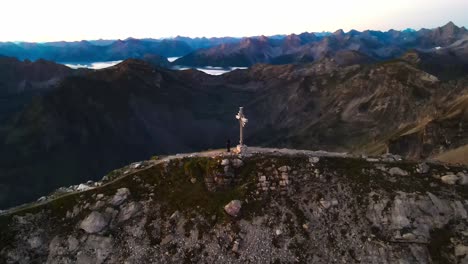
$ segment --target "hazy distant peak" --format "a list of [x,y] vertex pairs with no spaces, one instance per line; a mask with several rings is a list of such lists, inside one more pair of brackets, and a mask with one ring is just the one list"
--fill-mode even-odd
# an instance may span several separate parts
[[416,30],[411,28],[407,28],[401,31],[407,33],[416,32]]
[[453,28],[454,27],[458,27],[451,21],[449,21],[445,26],[444,24],[443,28],[448,27]]
[[337,30],[332,34],[336,36],[341,36],[345,34],[346,33],[342,30],[344,29],[339,29]]

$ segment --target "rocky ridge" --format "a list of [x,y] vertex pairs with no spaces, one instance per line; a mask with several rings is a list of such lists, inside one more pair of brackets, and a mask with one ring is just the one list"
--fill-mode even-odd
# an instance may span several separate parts
[[435,163],[413,163],[392,155],[369,157],[356,157],[349,154],[278,149],[249,148],[249,152],[238,155],[216,151],[171,156],[132,164],[109,174],[99,182],[82,191],[72,190],[58,195],[46,197],[39,202],[3,212],[0,216],[0,262],[9,263],[141,263],[146,262],[175,263],[243,263],[247,262],[264,263],[466,263],[468,259],[468,215],[467,168]]

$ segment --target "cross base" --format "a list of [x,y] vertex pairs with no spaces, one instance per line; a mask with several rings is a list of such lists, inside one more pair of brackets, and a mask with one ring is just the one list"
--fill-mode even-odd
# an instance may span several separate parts
[[247,150],[247,146],[243,144],[244,145],[237,145],[236,150],[236,151],[238,154],[245,153]]

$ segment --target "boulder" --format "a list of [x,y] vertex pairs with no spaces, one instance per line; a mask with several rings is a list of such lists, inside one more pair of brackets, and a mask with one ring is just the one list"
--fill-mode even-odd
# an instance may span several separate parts
[[225,212],[231,216],[236,217],[238,216],[241,208],[241,201],[237,200],[233,200],[227,204],[224,208]]
[[141,167],[142,163],[140,162],[135,163],[131,164],[131,166],[133,169],[137,169]]
[[85,191],[93,188],[85,184],[81,184],[75,189],[78,191]]
[[111,202],[110,203],[115,206],[118,206],[127,200],[127,199],[130,194],[130,192],[128,188],[119,188],[116,193],[111,200]]
[[[100,264],[105,262],[106,260],[110,255],[114,249],[113,248],[113,241],[112,237],[107,237],[92,235],[90,235],[86,241],[84,248],[90,251],[95,253],[91,255],[93,261],[88,263],[93,263]],[[110,262],[112,261],[107,260]]]
[[320,201],[320,205],[321,204],[323,208],[327,209],[331,207],[332,206],[332,202],[324,199],[321,199]]
[[230,165],[228,164],[230,163],[228,159],[224,159],[221,161],[221,165],[224,166]]
[[100,213],[96,211],[92,211],[80,224],[80,228],[87,232],[88,233],[97,233],[103,230],[107,227],[109,220],[104,216]]
[[320,158],[318,157],[310,157],[309,160],[309,162],[314,164],[319,162],[320,160]]
[[237,239],[236,242],[235,240],[232,248],[232,252],[237,253],[238,253],[239,249],[239,242]]
[[458,178],[458,182],[457,183],[461,185],[468,185],[468,175],[460,172],[458,173],[457,174]]
[[278,171],[283,172],[287,172],[291,169],[290,168],[289,166],[283,166],[279,168],[278,167]]
[[123,222],[131,218],[141,212],[141,208],[142,208],[140,204],[136,202],[131,202],[131,203],[124,205],[119,214],[118,219],[119,222]]
[[418,165],[417,170],[418,173],[425,174],[429,172],[430,168],[427,164],[428,163],[422,163]]
[[466,255],[468,255],[468,246],[462,245],[457,245],[455,248],[455,255],[458,257]]
[[450,175],[445,175],[441,177],[441,181],[446,184],[453,185],[457,182],[458,178],[458,176],[457,175],[449,174]]
[[233,167],[235,168],[239,168],[243,165],[243,161],[239,159],[233,159],[231,162]]
[[79,241],[74,237],[73,236],[69,236],[67,240],[68,244],[68,250],[72,252],[76,250],[77,249],[79,245]]

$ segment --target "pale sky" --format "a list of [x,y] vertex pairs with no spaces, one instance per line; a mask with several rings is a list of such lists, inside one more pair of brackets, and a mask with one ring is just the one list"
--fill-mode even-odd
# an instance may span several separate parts
[[285,34],[308,32],[334,31],[341,28],[346,31],[352,29],[363,30],[370,29],[381,30],[413,28],[433,28],[453,21],[456,25],[468,27],[468,0],[346,0],[342,1],[332,0],[237,0],[233,1],[217,0],[167,0],[163,1],[151,0],[1,0],[0,5],[0,41],[32,41],[39,42],[64,40],[69,41],[99,39],[152,38],[171,37],[179,35],[193,37],[247,36]]

